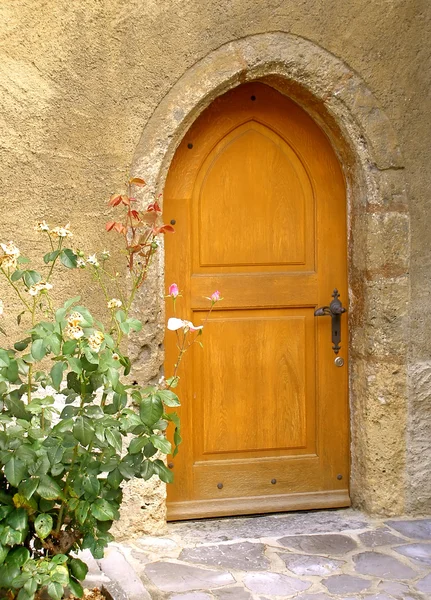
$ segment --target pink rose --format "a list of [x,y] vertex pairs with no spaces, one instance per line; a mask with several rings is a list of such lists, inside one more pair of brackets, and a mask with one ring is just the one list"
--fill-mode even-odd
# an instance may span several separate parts
[[219,291],[215,291],[211,296],[210,298],[213,303],[214,301],[214,303],[220,300],[221,298],[220,292]]
[[169,286],[169,294],[172,298],[176,298],[179,294],[179,290],[177,285],[178,284],[174,283]]

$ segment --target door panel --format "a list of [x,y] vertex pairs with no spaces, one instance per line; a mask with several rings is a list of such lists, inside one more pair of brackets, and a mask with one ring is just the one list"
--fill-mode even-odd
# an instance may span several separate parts
[[[196,388],[198,395],[206,400],[200,407],[198,418],[202,423],[201,438],[198,442],[196,459],[206,459],[228,451],[232,457],[245,453],[274,454],[299,448],[307,448],[307,426],[311,430],[308,441],[313,442],[314,406],[306,404],[314,395],[314,363],[307,355],[312,356],[314,318],[310,309],[307,316],[294,309],[273,311],[218,311],[211,322],[211,337],[207,336],[197,367]],[[225,380],[226,372],[230,373],[228,385]],[[265,396],[274,399],[269,403],[265,402]],[[261,398],[261,402],[249,401],[256,398]],[[250,364],[255,364],[255,368],[250,370]]]
[[[205,267],[252,266],[254,271],[265,265],[304,265],[306,256],[305,230],[312,226],[313,212],[313,197],[307,174],[299,159],[283,139],[266,126],[252,120],[230,132],[214,149],[203,164],[195,188],[194,199],[196,203],[194,209],[199,216],[196,230],[198,246],[196,254],[197,268]],[[309,254],[313,257],[313,244],[308,245]],[[268,179],[273,184],[268,187]],[[240,227],[242,235],[237,235]]]
[[[177,457],[172,460],[176,482],[168,489],[168,517],[173,519],[348,505],[347,318],[342,316],[342,355],[346,362],[343,368],[335,368],[331,342],[331,319],[313,317],[316,307],[329,304],[334,287],[339,289],[344,305],[347,300],[346,209],[344,181],[338,161],[325,135],[301,108],[273,89],[258,82],[241,86],[217,99],[194,123],[175,154],[165,187],[164,219],[176,221],[176,233],[166,237],[166,286],[175,281],[182,291],[182,316],[196,323],[204,321],[208,295],[218,288],[223,296],[205,327],[204,348],[193,347],[185,359],[179,389],[184,442]],[[173,332],[166,333],[167,373],[175,361],[176,350]]]

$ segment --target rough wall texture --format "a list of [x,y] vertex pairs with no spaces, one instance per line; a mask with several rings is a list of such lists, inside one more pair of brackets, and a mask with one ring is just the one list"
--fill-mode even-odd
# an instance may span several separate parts
[[[167,157],[157,170],[138,173],[159,186],[178,140],[170,124],[153,119],[150,124],[160,135],[152,135],[153,147],[142,148],[141,135],[153,114],[185,74],[206,65],[199,83],[204,86],[212,70],[222,82],[226,62],[207,64],[205,58],[231,42],[245,40],[240,60],[245,61],[244,73],[260,61],[255,45],[246,50],[248,36],[282,31],[298,42],[298,53],[309,43],[323,51],[311,66],[298,54],[302,68],[295,67],[295,54],[286,63],[294,80],[307,88],[307,69],[315,74],[303,99],[297,85],[285,85],[336,138],[338,129],[339,153],[345,163],[350,196],[352,317],[352,483],[355,502],[377,512],[425,511],[431,508],[431,477],[424,453],[431,439],[430,326],[431,264],[428,244],[431,217],[428,170],[431,105],[426,75],[430,67],[430,3],[426,0],[386,0],[381,2],[325,0],[233,0],[190,0],[74,0],[4,0],[0,7],[0,124],[1,240],[14,239],[32,256],[40,245],[31,224],[40,217],[57,222],[71,221],[76,245],[93,251],[108,246],[102,226],[108,213],[105,201],[111,192],[119,190],[132,165],[145,165],[144,155]],[[161,355],[161,261],[154,282],[155,298],[137,300],[137,311],[144,311],[148,326],[131,349],[140,361],[136,376],[143,379],[158,377]],[[90,305],[97,307],[96,289],[84,279],[74,283],[58,281],[59,295],[85,289]],[[178,133],[203,109],[206,99],[196,93],[195,111],[177,106]],[[128,491],[133,512],[143,505],[135,489]],[[277,42],[262,38],[261,52],[277,51]],[[409,270],[414,309],[408,328]],[[353,115],[363,113],[362,123],[341,113],[343,102]],[[277,76],[277,70],[256,70],[256,77]],[[163,491],[152,498],[163,515]],[[334,65],[345,65],[345,80],[332,70]],[[408,208],[411,216],[411,257],[409,250]],[[133,526],[143,531],[147,522],[144,518]],[[13,309],[13,298],[5,297],[8,311]],[[29,226],[25,238],[20,223]],[[407,350],[410,364],[407,382]]]

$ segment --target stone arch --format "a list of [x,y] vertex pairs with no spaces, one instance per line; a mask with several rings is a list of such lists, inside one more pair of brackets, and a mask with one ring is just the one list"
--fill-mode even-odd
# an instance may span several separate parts
[[[347,184],[348,206],[351,355],[350,389],[351,407],[351,484],[353,505],[377,514],[395,514],[403,512],[405,499],[406,461],[405,433],[407,414],[407,306],[409,299],[409,219],[403,174],[403,161],[391,123],[362,79],[340,59],[311,41],[282,31],[255,35],[228,43],[213,51],[185,72],[159,104],[146,125],[136,150],[132,167],[133,174],[144,175],[149,184],[145,193],[152,196],[162,190],[175,150],[190,126],[202,111],[218,96],[244,82],[258,79],[288,95],[310,113],[329,137],[343,167]],[[163,256],[158,262],[155,283],[163,288]],[[159,294],[158,314],[163,314],[163,295]],[[163,338],[163,330],[159,327],[158,342]]]

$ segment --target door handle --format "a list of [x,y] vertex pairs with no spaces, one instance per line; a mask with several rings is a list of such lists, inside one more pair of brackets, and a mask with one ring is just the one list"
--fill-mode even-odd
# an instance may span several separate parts
[[332,295],[333,299],[329,306],[324,306],[315,310],[314,315],[317,316],[330,316],[332,320],[332,341],[333,345],[332,349],[336,355],[340,351],[341,334],[341,314],[346,312],[346,308],[342,306],[339,296],[338,290],[335,288]]

